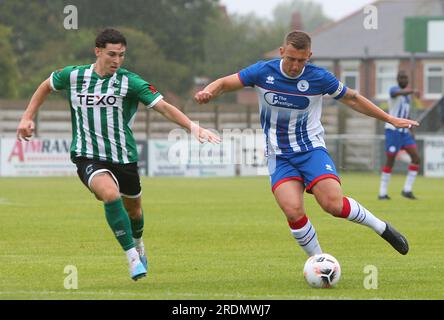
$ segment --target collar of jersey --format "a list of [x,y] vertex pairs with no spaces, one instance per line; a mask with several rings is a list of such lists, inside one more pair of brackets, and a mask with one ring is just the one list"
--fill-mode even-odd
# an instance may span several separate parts
[[117,69],[115,73],[110,75],[100,76],[95,70],[95,64],[96,63],[92,64],[92,70],[95,75],[100,79],[104,79],[111,78],[115,74],[117,73],[119,69]]
[[283,61],[281,58],[280,63],[280,71],[283,76],[289,79],[293,79],[293,80],[298,78],[303,74],[305,70],[305,65],[304,67],[300,74],[295,77],[291,77],[285,73],[283,69],[282,70],[282,65]]

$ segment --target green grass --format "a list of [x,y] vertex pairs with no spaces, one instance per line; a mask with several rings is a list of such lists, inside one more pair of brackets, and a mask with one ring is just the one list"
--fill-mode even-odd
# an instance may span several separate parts
[[[380,176],[364,174],[342,174],[344,192],[359,201],[380,218],[389,221],[409,239],[411,250],[407,256],[401,256],[370,229],[340,219],[336,219],[321,211],[311,195],[306,195],[306,211],[315,227],[323,250],[335,256],[341,264],[342,276],[337,288],[324,290],[309,288],[301,274],[306,257],[290,234],[287,224],[270,191],[268,178],[224,178],[214,179],[146,178],[142,180],[145,217],[144,241],[149,253],[150,272],[147,278],[134,282],[129,279],[126,259],[105,220],[102,204],[95,199],[76,177],[62,178],[0,178],[0,299],[273,299],[444,299],[444,291],[442,246],[444,242],[443,180],[418,177],[415,186],[415,193],[421,200],[413,201],[402,198],[399,193],[405,176],[393,176],[390,187],[391,201],[376,201]],[[78,290],[64,289],[64,267],[72,264],[78,269]],[[369,264],[378,269],[378,288],[371,290],[364,289],[364,268]]]

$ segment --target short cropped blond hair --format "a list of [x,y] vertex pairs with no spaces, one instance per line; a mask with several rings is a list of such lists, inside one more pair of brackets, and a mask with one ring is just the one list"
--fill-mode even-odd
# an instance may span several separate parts
[[293,47],[299,50],[302,50],[311,48],[311,40],[310,36],[306,33],[302,31],[299,30],[295,30],[290,32],[285,36],[284,44],[287,45],[291,44]]

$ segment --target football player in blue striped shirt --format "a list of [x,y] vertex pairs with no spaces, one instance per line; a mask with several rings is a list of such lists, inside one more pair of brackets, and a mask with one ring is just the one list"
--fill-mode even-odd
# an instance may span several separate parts
[[194,98],[200,104],[206,103],[227,92],[237,90],[247,86],[252,87],[256,90],[259,102],[260,119],[264,134],[272,191],[287,219],[293,236],[309,257],[322,252],[315,229],[308,218],[304,209],[303,196],[304,190],[314,195],[316,200],[325,211],[336,217],[343,218],[369,227],[388,242],[401,254],[407,254],[409,247],[406,239],[388,223],[380,220],[357,201],[343,195],[339,177],[334,164],[328,152],[323,137],[325,133],[321,123],[322,97],[327,94],[359,112],[389,123],[398,128],[410,128],[419,124],[415,121],[396,117],[386,113],[357,92],[345,86],[328,71],[308,62],[312,54],[310,36],[304,32],[295,30],[286,35],[284,43],[280,50],[281,58],[268,61],[260,61],[234,74],[216,80],[195,94]]

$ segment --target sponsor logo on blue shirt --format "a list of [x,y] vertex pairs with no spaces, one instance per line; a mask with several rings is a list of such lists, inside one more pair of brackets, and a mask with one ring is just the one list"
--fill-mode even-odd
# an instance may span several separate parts
[[307,97],[290,95],[282,93],[266,92],[264,96],[265,101],[270,105],[278,107],[302,110],[306,109],[309,105],[309,100]]

